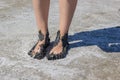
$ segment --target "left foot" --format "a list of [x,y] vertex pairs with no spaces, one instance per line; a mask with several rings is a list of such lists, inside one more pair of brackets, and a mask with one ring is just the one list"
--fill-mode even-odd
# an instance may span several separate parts
[[67,33],[63,36],[60,35],[60,31],[58,31],[57,34],[56,38],[53,45],[53,48],[52,48],[47,56],[48,60],[51,60],[63,58],[66,56],[67,50],[69,44],[68,43],[68,39],[67,41],[68,37],[68,33]]
[[50,52],[51,55],[52,53],[55,54],[60,54],[62,51],[63,49],[62,42],[61,39],[55,47],[53,47],[53,48]]

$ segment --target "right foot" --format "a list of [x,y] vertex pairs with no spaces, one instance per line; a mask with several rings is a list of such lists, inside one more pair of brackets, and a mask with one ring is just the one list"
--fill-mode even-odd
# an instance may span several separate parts
[[42,46],[43,45],[45,44],[45,40],[41,41],[39,40],[36,45],[34,49],[32,51],[32,55],[36,55],[36,54],[41,52]]
[[50,43],[49,35],[48,31],[46,35],[44,35],[40,32],[42,31],[39,31],[39,36],[38,34],[39,40],[38,41],[29,52],[28,54],[32,57],[39,59],[41,59],[46,55],[45,52],[46,49]]

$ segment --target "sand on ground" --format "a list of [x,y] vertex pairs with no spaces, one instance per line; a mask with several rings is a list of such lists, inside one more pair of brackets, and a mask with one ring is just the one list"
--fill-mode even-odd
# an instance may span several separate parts
[[[33,9],[31,0],[0,0],[0,80],[120,80],[120,25],[120,0],[78,0],[78,2],[75,14],[69,30],[69,37],[70,49],[66,58],[61,60],[49,61],[45,58],[41,60],[38,60],[34,59],[27,55],[27,53],[32,46],[34,45],[38,38],[37,35],[37,28]],[[50,12],[49,17],[49,28],[51,41],[55,40],[56,33],[59,28],[59,11],[58,0],[51,0]]]

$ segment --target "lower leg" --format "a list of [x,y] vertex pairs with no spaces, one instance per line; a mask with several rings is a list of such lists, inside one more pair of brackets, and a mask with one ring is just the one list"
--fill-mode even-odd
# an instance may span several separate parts
[[61,35],[63,35],[68,32],[70,24],[71,24],[72,18],[74,14],[75,9],[77,4],[77,0],[59,0],[60,10],[60,24],[59,28],[60,28]]
[[37,25],[39,30],[42,30],[40,31],[44,34],[46,34],[46,32],[48,29],[48,18],[49,8],[50,0],[33,0],[33,6],[35,13]]
[[48,28],[48,18],[49,8],[50,0],[33,0],[33,6],[35,14],[37,25],[38,26],[38,30],[42,31],[41,32],[45,37],[44,36],[44,40],[38,42],[38,43],[34,49],[33,52],[35,54],[38,52],[40,52],[40,47],[41,49],[40,45],[45,44],[45,38],[46,36],[45,35],[47,34]]
[[[64,34],[68,33],[69,27],[72,20],[73,15],[76,7],[77,1],[78,0],[59,0],[60,6],[60,27],[59,25],[60,31],[60,37],[66,35]],[[61,52],[62,52],[63,47],[62,44],[63,44],[61,40],[60,40],[57,46],[56,46],[50,51],[50,55],[51,53],[58,54]]]

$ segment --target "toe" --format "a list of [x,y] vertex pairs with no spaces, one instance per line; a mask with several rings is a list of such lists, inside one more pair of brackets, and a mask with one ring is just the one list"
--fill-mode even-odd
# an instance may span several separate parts
[[55,59],[58,59],[58,55],[56,53],[55,55]]
[[31,52],[31,56],[34,56],[36,52],[33,50]]
[[47,59],[49,60],[53,60],[54,58],[54,54],[52,53],[50,54],[48,54]]

